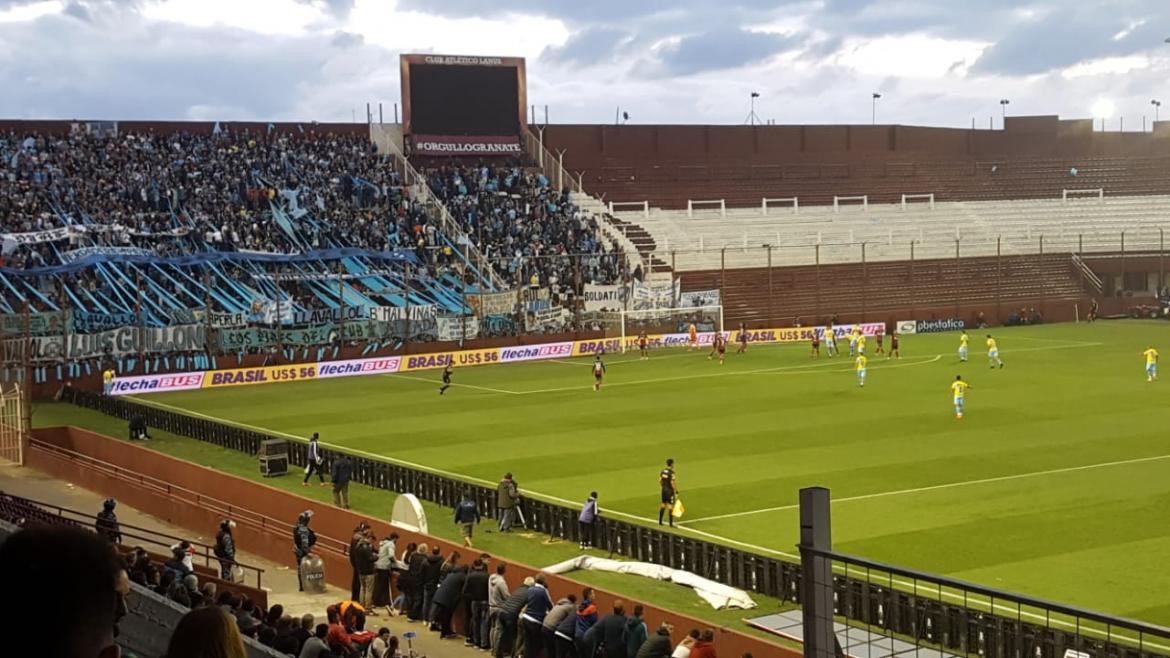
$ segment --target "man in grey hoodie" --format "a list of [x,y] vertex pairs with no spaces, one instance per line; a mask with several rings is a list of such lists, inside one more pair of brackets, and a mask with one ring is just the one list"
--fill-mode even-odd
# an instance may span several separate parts
[[562,624],[567,617],[575,613],[577,598],[574,594],[570,594],[566,597],[559,599],[545,617],[542,627],[542,633],[546,654],[550,658],[557,657],[556,638],[555,633],[558,626]]
[[489,647],[495,656],[499,645],[499,629],[497,623],[497,618],[501,607],[505,600],[511,595],[505,577],[505,563],[497,564],[496,572],[489,577],[488,586],[488,613],[486,622],[489,633],[481,633],[481,640],[486,636],[490,643]]

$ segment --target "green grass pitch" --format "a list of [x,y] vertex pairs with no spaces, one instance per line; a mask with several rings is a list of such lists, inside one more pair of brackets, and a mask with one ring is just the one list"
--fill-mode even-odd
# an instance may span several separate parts
[[[142,400],[301,437],[320,431],[323,442],[493,483],[510,470],[528,494],[577,504],[596,489],[604,512],[656,523],[658,471],[667,457],[675,458],[681,495],[688,509],[681,532],[766,552],[792,554],[798,537],[797,490],[815,484],[832,489],[834,547],[844,552],[1148,621],[1170,624],[1170,575],[1161,569],[1170,547],[1170,381],[1147,384],[1141,352],[1150,343],[1170,354],[1169,325],[1154,320],[994,329],[1006,368],[988,369],[981,332],[971,331],[971,360],[958,364],[958,333],[906,336],[900,361],[871,353],[867,385],[860,390],[849,357],[810,359],[807,345],[754,346],[740,356],[732,345],[724,366],[683,349],[658,351],[646,362],[633,355],[608,354],[605,387],[594,393],[589,359],[458,369],[447,395],[438,396],[438,371],[155,395]],[[965,419],[955,420],[948,386],[958,373],[971,383]]]

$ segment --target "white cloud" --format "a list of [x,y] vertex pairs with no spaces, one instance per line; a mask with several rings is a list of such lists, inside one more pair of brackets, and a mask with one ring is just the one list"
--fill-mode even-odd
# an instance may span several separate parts
[[64,2],[60,0],[49,0],[41,2],[36,2],[28,4],[17,4],[5,10],[0,10],[0,23],[15,23],[32,21],[43,16],[60,13],[64,7]]
[[940,77],[956,69],[956,64],[963,70],[977,59],[982,52],[989,44],[985,42],[942,39],[921,34],[890,36],[848,43],[834,60],[839,64],[866,75],[883,76],[896,76],[906,78],[923,78]]
[[1125,74],[1135,70],[1148,68],[1151,63],[1149,57],[1142,55],[1105,58],[1079,63],[1064,70],[1061,74],[1065,79],[1073,79],[1082,77],[1108,75],[1116,75]]
[[311,25],[326,18],[326,14],[317,6],[290,0],[156,0],[143,6],[141,15],[151,20],[169,22],[196,27],[223,27],[236,28],[260,34],[279,35],[304,35]]

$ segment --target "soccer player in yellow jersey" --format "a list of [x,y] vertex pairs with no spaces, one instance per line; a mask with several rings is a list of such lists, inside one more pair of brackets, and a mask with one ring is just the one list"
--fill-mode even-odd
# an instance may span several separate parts
[[855,363],[859,386],[864,387],[866,378],[867,358],[864,354],[859,354],[856,358]]
[[1145,358],[1145,366],[1148,382],[1154,382],[1157,378],[1157,366],[1159,354],[1157,350],[1151,346],[1147,346],[1149,347],[1142,353]]
[[1004,367],[1004,362],[1000,358],[996,341],[989,333],[987,336],[986,343],[989,366],[993,369],[998,365],[999,369]]
[[696,324],[692,322],[688,327],[688,351],[693,351],[698,349],[698,333]]
[[837,355],[835,328],[830,324],[825,327],[824,334],[824,340],[827,353],[829,357],[833,357]]
[[867,340],[865,334],[858,334],[856,340],[857,352],[860,356],[864,354]]
[[115,376],[114,370],[112,368],[108,368],[102,373],[103,385],[103,391],[105,395],[109,395],[111,393]]
[[860,335],[860,329],[855,325],[848,335],[849,346],[850,352],[850,356],[854,356],[857,354],[856,349],[858,338]]
[[951,388],[956,417],[956,419],[962,419],[964,408],[964,399],[965,393],[971,386],[962,380],[960,375],[956,375],[955,381],[951,384]]
[[960,337],[960,343],[958,351],[960,362],[966,362],[968,358],[968,347],[969,339],[968,334],[964,331],[962,331]]

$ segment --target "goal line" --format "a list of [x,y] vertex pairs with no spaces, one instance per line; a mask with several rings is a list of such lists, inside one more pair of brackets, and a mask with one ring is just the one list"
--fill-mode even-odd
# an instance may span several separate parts
[[641,333],[654,334],[665,346],[686,344],[689,338],[689,328],[693,325],[697,333],[704,338],[703,343],[710,343],[710,338],[715,332],[724,333],[723,305],[696,306],[664,308],[630,309],[619,312],[620,320],[621,352],[636,349],[636,337]]

